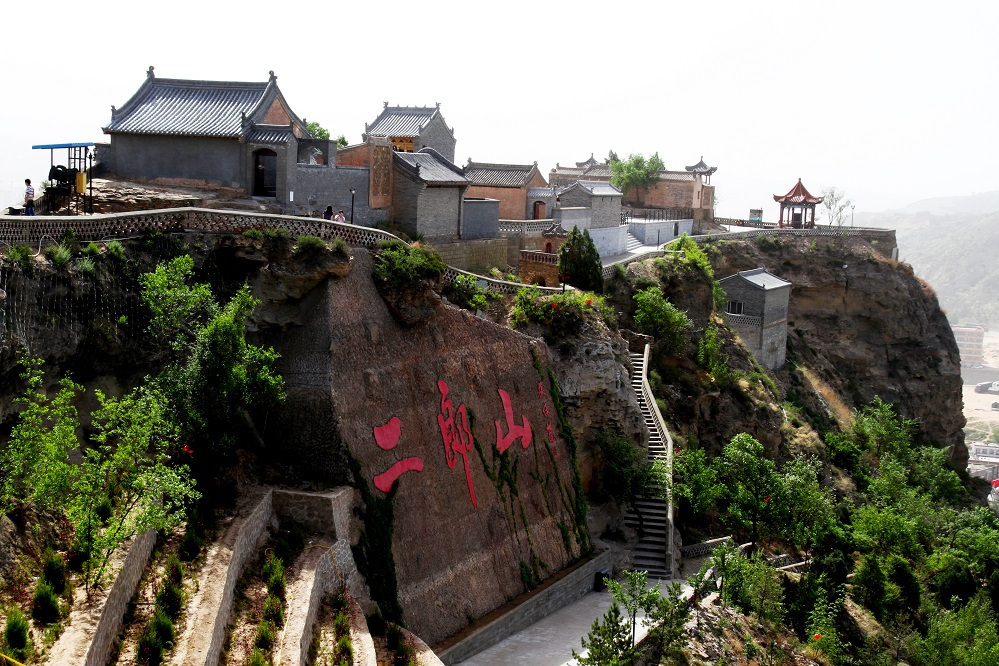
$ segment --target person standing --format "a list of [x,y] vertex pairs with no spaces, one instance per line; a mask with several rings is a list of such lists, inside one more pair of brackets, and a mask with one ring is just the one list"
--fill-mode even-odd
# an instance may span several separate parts
[[342,223],[345,222],[345,218],[344,213],[341,209],[336,215],[334,219],[334,221]]
[[34,203],[34,188],[32,187],[30,179],[25,179],[25,184],[26,188],[24,198],[24,215],[29,216],[35,216]]
[[333,216],[333,210],[331,205],[328,205],[325,210],[322,216],[324,220],[332,220]]

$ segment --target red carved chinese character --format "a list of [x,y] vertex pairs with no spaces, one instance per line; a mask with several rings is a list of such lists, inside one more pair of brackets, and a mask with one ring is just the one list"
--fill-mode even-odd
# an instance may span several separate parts
[[496,435],[496,447],[502,454],[519,437],[522,441],[522,445],[525,450],[532,442],[533,437],[531,427],[526,416],[522,416],[522,426],[515,425],[513,412],[509,394],[501,389],[497,389],[503,404],[508,432],[506,436],[502,436],[502,429],[500,421],[495,421]]
[[438,423],[441,431],[447,465],[452,469],[456,466],[457,455],[461,455],[463,459],[466,479],[473,508],[477,505],[467,454],[474,446],[472,435],[468,426],[466,406],[462,403],[457,410],[453,409],[452,401],[448,398],[449,388],[445,381],[439,379],[438,386],[441,396],[441,412],[438,416]]
[[[388,493],[397,479],[404,473],[410,471],[420,472],[423,468],[423,461],[417,457],[407,457],[393,464],[389,469],[373,478],[374,486],[383,493]],[[396,446],[401,435],[401,422],[397,417],[393,417],[385,425],[373,427],[373,434],[377,445],[384,450],[391,450]]]
[[544,391],[543,383],[539,381],[538,386],[538,393],[540,398],[543,398],[545,394]]
[[546,427],[548,435],[548,439],[549,443],[556,443],[556,436],[553,428],[550,422],[546,424]]
[[547,417],[550,416],[550,411],[547,404],[543,404],[543,408],[542,409],[543,415]]

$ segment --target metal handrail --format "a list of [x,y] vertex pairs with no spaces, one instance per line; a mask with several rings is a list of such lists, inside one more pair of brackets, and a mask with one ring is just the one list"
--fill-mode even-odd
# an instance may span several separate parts
[[672,496],[673,456],[673,442],[657,404],[648,380],[648,370],[651,345],[646,343],[644,351],[644,356],[642,380],[642,392],[658,432],[660,436],[667,445],[667,466],[668,482],[666,486],[667,514],[668,523],[667,530],[667,553],[669,561],[669,572],[672,579],[674,567],[674,539],[673,532],[674,508]]

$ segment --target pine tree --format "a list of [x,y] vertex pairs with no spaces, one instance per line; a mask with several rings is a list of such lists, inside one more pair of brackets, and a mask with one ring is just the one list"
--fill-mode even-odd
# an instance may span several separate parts
[[603,277],[601,259],[593,241],[587,230],[580,231],[576,226],[568,234],[567,239],[559,249],[559,275],[564,282],[582,290],[598,292],[603,292]]
[[632,662],[631,632],[627,619],[622,615],[620,605],[615,600],[601,619],[595,619],[588,635],[581,640],[582,648],[588,652],[583,657],[573,649],[572,653],[579,666],[626,666]]

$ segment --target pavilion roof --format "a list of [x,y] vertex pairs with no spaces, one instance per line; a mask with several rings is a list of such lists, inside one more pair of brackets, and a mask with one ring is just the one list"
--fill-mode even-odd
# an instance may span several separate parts
[[786,195],[773,195],[775,201],[780,203],[801,204],[817,204],[822,202],[825,197],[816,197],[810,194],[804,186],[799,178],[797,183]]
[[706,176],[712,175],[717,169],[717,167],[711,167],[705,163],[702,156],[700,160],[697,164],[689,166],[685,166],[685,170],[691,172],[700,174]]

